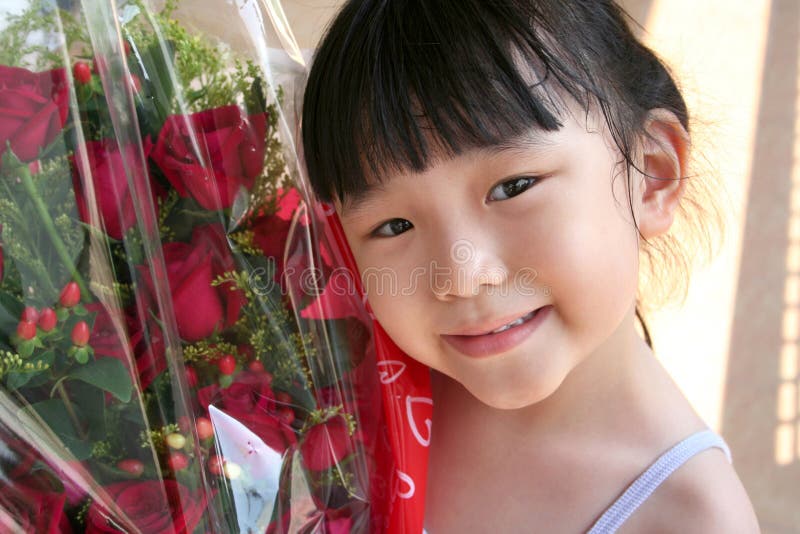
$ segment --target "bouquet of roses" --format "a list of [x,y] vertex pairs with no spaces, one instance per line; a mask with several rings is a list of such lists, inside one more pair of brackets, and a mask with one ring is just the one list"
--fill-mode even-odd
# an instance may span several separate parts
[[23,1],[15,11],[0,11],[0,523],[3,531],[46,532],[364,532],[385,511],[371,508],[371,492],[385,486],[377,427],[381,405],[371,323],[354,291],[333,292],[329,282],[343,260],[341,245],[318,230],[327,214],[306,198],[298,173],[281,87],[273,80],[277,55],[285,62],[300,57],[277,3],[219,2],[219,10],[250,39],[234,50],[211,31],[194,31],[181,22],[180,8],[170,1],[159,11],[140,0]]

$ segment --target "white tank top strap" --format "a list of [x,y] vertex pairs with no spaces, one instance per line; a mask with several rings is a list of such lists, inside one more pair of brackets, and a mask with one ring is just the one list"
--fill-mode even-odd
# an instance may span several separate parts
[[720,449],[726,454],[728,461],[732,463],[732,458],[730,450],[723,438],[711,430],[704,430],[696,433],[683,440],[661,456],[627,488],[625,492],[609,507],[588,532],[588,534],[613,534],[635,510],[679,467],[695,455],[710,448],[715,447]]

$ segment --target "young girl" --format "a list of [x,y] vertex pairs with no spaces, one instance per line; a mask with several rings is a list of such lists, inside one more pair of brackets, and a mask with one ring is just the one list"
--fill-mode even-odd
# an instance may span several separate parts
[[303,109],[303,142],[309,177],[318,197],[335,205],[376,319],[402,351],[431,368],[434,409],[424,526],[430,534],[501,532],[677,532],[759,532],[753,509],[733,467],[727,446],[696,414],[654,356],[641,314],[640,261],[652,268],[649,280],[660,283],[666,267],[688,260],[667,236],[675,216],[698,206],[688,174],[690,140],[685,102],[665,66],[633,36],[619,7],[607,0],[350,0],[332,23],[317,53],[309,77]]

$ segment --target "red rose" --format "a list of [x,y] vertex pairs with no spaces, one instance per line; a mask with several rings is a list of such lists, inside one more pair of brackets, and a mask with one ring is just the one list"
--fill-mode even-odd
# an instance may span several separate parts
[[270,384],[271,380],[267,374],[246,371],[239,374],[228,388],[221,388],[215,384],[200,389],[197,393],[198,402],[207,410],[210,404],[223,411],[243,424],[262,439],[273,450],[282,453],[291,445],[297,442],[294,429],[282,419],[276,410],[275,396]]
[[156,323],[150,318],[148,310],[143,310],[144,319],[149,330],[149,335],[145,336],[145,331],[142,327],[142,322],[124,311],[120,312],[116,322],[103,304],[98,302],[85,305],[89,312],[96,312],[91,332],[89,343],[97,356],[113,357],[120,360],[130,370],[130,361],[131,357],[135,358],[138,377],[142,388],[147,388],[150,384],[166,367],[164,352],[163,340],[160,329]]
[[[115,483],[103,488],[129,521],[141,532],[187,534],[192,532],[200,521],[205,505],[204,499],[199,499],[186,487],[172,479],[163,480],[127,481]],[[98,502],[93,501],[86,518],[86,533],[120,533],[113,525],[114,521],[108,521],[109,515]]]
[[33,532],[46,534],[69,533],[71,529],[63,510],[66,497],[64,493],[40,490],[16,483],[11,485],[0,484],[0,506],[3,530],[5,532]]
[[[190,243],[177,242],[164,244],[163,251],[173,306],[179,334],[184,341],[193,342],[206,338],[215,331],[232,326],[238,319],[240,310],[247,300],[240,290],[232,291],[230,282],[213,287],[212,282],[216,277],[236,268],[223,228],[217,223],[194,228]],[[150,269],[140,265],[139,270],[142,275],[146,293],[143,297],[150,302],[155,302],[155,287]],[[149,306],[144,302],[139,308],[147,310]]]
[[352,445],[353,439],[350,435],[347,423],[343,417],[337,416],[325,422],[309,429],[304,438],[300,450],[306,465],[311,471],[324,471],[341,462],[353,449]]
[[272,257],[282,262],[288,234],[293,214],[296,210],[300,200],[300,196],[296,189],[292,189],[281,196],[275,213],[268,215],[262,215],[254,220],[251,227],[254,235],[253,241],[267,257]]
[[231,207],[236,194],[241,187],[252,188],[255,177],[261,173],[264,163],[267,117],[264,113],[244,117],[239,106],[231,105],[184,116],[180,115],[167,117],[151,156],[181,197],[192,196],[204,209],[215,210]]
[[[102,221],[102,227],[109,236],[115,239],[121,239],[125,233],[137,220],[132,197],[137,191],[130,189],[122,159],[135,162],[136,166],[132,171],[133,179],[150,180],[147,171],[141,164],[134,145],[127,145],[122,152],[113,140],[89,141],[77,150],[74,162],[73,182],[79,214],[82,221],[89,223],[89,203],[95,202]],[[93,185],[93,198],[88,198],[84,186],[90,177]],[[152,144],[147,139],[144,146],[145,156],[149,153]],[[87,168],[90,173],[88,177],[83,175]],[[152,227],[153,222],[149,221],[148,227]]]
[[4,154],[9,142],[14,153],[21,161],[29,161],[37,159],[40,150],[48,146],[62,130],[68,114],[68,90],[67,75],[64,69],[58,69],[37,73],[21,68],[0,66],[0,157]]
[[[292,221],[301,201],[301,196],[295,188],[287,191],[279,189],[278,194],[280,196],[275,213],[259,216],[252,221],[249,226],[253,233],[253,242],[265,256],[272,259],[275,265],[274,282],[280,284],[283,294],[287,293],[288,283],[299,289],[303,283],[309,283],[303,276],[310,268],[310,258],[303,239],[294,239],[292,243],[288,243]],[[332,270],[331,256],[324,242],[318,242],[320,264],[314,264],[319,270],[318,276],[322,279],[329,277]],[[303,217],[298,221],[302,227],[298,232],[305,232],[308,225],[308,217]]]

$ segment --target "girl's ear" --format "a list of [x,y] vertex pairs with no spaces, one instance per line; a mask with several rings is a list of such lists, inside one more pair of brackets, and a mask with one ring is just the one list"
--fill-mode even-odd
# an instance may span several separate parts
[[640,183],[640,215],[638,223],[641,234],[648,239],[666,233],[672,225],[675,213],[684,193],[690,145],[688,133],[674,114],[664,109],[654,109],[649,112],[645,122],[645,134],[643,138],[643,176]]

